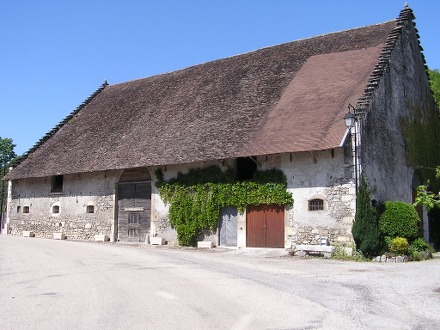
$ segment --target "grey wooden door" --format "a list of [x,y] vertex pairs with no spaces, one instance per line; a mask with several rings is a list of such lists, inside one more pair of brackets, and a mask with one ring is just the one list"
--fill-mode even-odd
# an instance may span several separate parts
[[150,227],[151,193],[151,186],[150,182],[126,182],[118,184],[118,239],[121,241],[144,242],[146,235],[149,231]]
[[237,209],[234,207],[226,207],[221,210],[221,213],[219,227],[219,245],[224,246],[237,246]]

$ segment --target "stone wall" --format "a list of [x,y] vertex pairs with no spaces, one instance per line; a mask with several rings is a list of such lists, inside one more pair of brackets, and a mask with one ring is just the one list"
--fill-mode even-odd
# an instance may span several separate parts
[[372,192],[372,198],[380,201],[397,200],[408,202],[412,202],[412,186],[414,170],[409,164],[402,123],[404,118],[410,118],[416,114],[416,108],[427,114],[432,113],[435,109],[417,37],[411,22],[407,22],[403,31],[396,43],[390,57],[388,65],[374,93],[372,101],[369,107],[365,109],[366,115],[362,122],[362,130],[360,150],[363,171],[367,180],[368,185]]
[[[349,148],[340,148],[338,149],[309,153],[283,154],[280,160],[280,167],[286,175],[288,180],[288,190],[292,193],[294,200],[294,205],[286,210],[287,221],[286,232],[286,249],[298,244],[319,244],[320,237],[325,237],[329,239],[330,244],[351,245],[353,241],[351,230],[355,214],[355,188]],[[324,211],[309,211],[308,201],[316,198],[324,200]]]
[[[256,157],[258,170],[280,168],[287,177],[288,187],[294,198],[294,205],[285,209],[285,247],[290,248],[296,244],[317,244],[320,237],[328,237],[331,243],[352,243],[351,226],[354,216],[355,196],[350,159],[347,148],[310,153],[282,154]],[[12,201],[9,205],[10,219],[10,227],[13,234],[21,235],[22,231],[33,231],[37,237],[46,237],[51,238],[54,232],[62,232],[70,239],[91,240],[97,234],[104,234],[113,237],[115,220],[115,190],[121,171],[110,171],[98,173],[64,175],[63,193],[51,193],[51,178],[38,178],[13,181]],[[151,215],[151,235],[165,238],[169,245],[178,245],[176,231],[170,227],[168,216],[169,206],[162,201],[155,183],[154,174],[152,178]],[[186,165],[162,167],[165,180],[175,177],[179,171],[183,173],[193,168],[215,165],[219,166],[224,170],[235,167],[234,158],[221,161],[217,161]],[[237,247],[246,247],[246,213],[238,214],[237,222]],[[324,200],[324,211],[308,211],[308,200],[318,198]],[[211,233],[207,238],[218,244],[218,232]],[[51,212],[54,205],[60,206],[60,213]],[[91,204],[94,208],[95,213],[87,213],[87,208]],[[22,213],[25,206],[29,207],[29,213]],[[154,173],[154,168],[149,172]]]
[[[282,170],[288,179],[288,190],[292,193],[294,200],[294,205],[285,209],[285,248],[290,248],[296,244],[318,244],[319,237],[327,237],[332,244],[351,245],[352,241],[351,227],[354,219],[355,207],[355,188],[349,148],[339,148],[339,149],[316,152],[312,153],[308,152],[292,154],[281,154],[255,157],[258,170],[277,168]],[[176,232],[170,227],[168,219],[168,206],[164,204],[154,183],[153,186],[152,203],[154,211],[152,217],[153,230],[152,235],[164,237],[169,244],[177,244]],[[235,167],[235,160],[229,159],[222,162],[217,161],[181,166],[168,166],[164,172],[165,180],[175,177],[179,171],[184,173],[191,168],[205,167],[212,165],[218,165],[224,170]],[[237,247],[246,247],[246,213],[238,214],[237,233]],[[308,211],[308,201],[315,198],[322,198],[326,204],[323,211]],[[218,243],[218,233],[211,234],[207,239],[212,240]]]
[[[58,193],[51,193],[51,178],[32,178],[12,181],[12,197],[8,206],[9,216],[9,227],[12,234],[21,235],[23,231],[33,231],[37,237],[43,237],[52,238],[54,232],[63,232],[69,239],[92,240],[95,234],[105,234],[111,237],[114,220],[115,198],[115,184],[120,173],[116,171],[108,172],[65,175],[63,179],[63,191]],[[53,205],[59,206],[59,213],[53,213]],[[87,213],[87,206],[93,207],[93,213]],[[25,208],[29,209],[29,213],[24,213]]]

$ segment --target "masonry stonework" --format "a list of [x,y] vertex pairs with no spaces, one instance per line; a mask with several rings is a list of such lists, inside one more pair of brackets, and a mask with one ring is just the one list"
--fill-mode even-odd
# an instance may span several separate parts
[[[104,234],[110,238],[114,221],[115,185],[119,172],[109,172],[66,175],[63,178],[63,192],[51,193],[51,178],[32,178],[13,181],[11,201],[8,206],[9,218],[9,226],[12,234],[21,235],[23,231],[33,231],[37,237],[52,238],[53,233],[63,233],[68,239],[87,240],[92,240],[95,235]],[[59,213],[53,213],[53,205],[59,206]],[[88,213],[88,206],[93,208],[93,213]],[[26,206],[30,213],[22,212]]]

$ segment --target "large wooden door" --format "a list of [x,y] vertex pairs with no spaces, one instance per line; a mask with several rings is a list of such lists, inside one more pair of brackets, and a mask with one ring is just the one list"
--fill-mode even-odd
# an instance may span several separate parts
[[145,241],[146,234],[149,233],[150,225],[151,199],[151,185],[149,181],[147,182],[126,182],[118,184],[118,238],[120,241],[143,242]]
[[259,247],[280,248],[284,248],[284,206],[280,205],[260,205],[256,206],[248,206],[246,212],[247,212],[246,221],[246,238],[248,247]]
[[237,246],[237,209],[234,207],[226,207],[221,210],[219,226],[219,246]]

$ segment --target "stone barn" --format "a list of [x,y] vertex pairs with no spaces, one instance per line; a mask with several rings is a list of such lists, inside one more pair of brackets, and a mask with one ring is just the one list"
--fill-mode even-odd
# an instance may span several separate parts
[[[169,223],[169,205],[161,198],[157,185],[157,169],[166,181],[192,169],[214,166],[234,172],[237,180],[251,180],[257,170],[280,169],[287,179],[287,191],[291,193],[294,201],[292,205],[248,205],[242,213],[232,206],[222,209],[217,229],[206,239],[218,246],[290,248],[297,244],[320,244],[322,237],[332,244],[350,246],[353,242],[351,229],[355,214],[356,187],[361,174],[366,178],[374,199],[412,201],[416,169],[410,164],[402,122],[419,115],[430,119],[436,111],[412,10],[406,6],[397,18],[386,22],[277,45],[164,74],[116,84],[104,84],[82,104],[39,141],[17,162],[4,179],[9,181],[6,232],[17,235],[31,231],[38,237],[53,237],[54,233],[70,239],[86,240],[103,239],[140,242],[156,237],[171,244],[177,244],[176,233]],[[344,120],[349,110],[355,120],[353,127],[347,129]],[[425,235],[429,229],[425,220]]]

